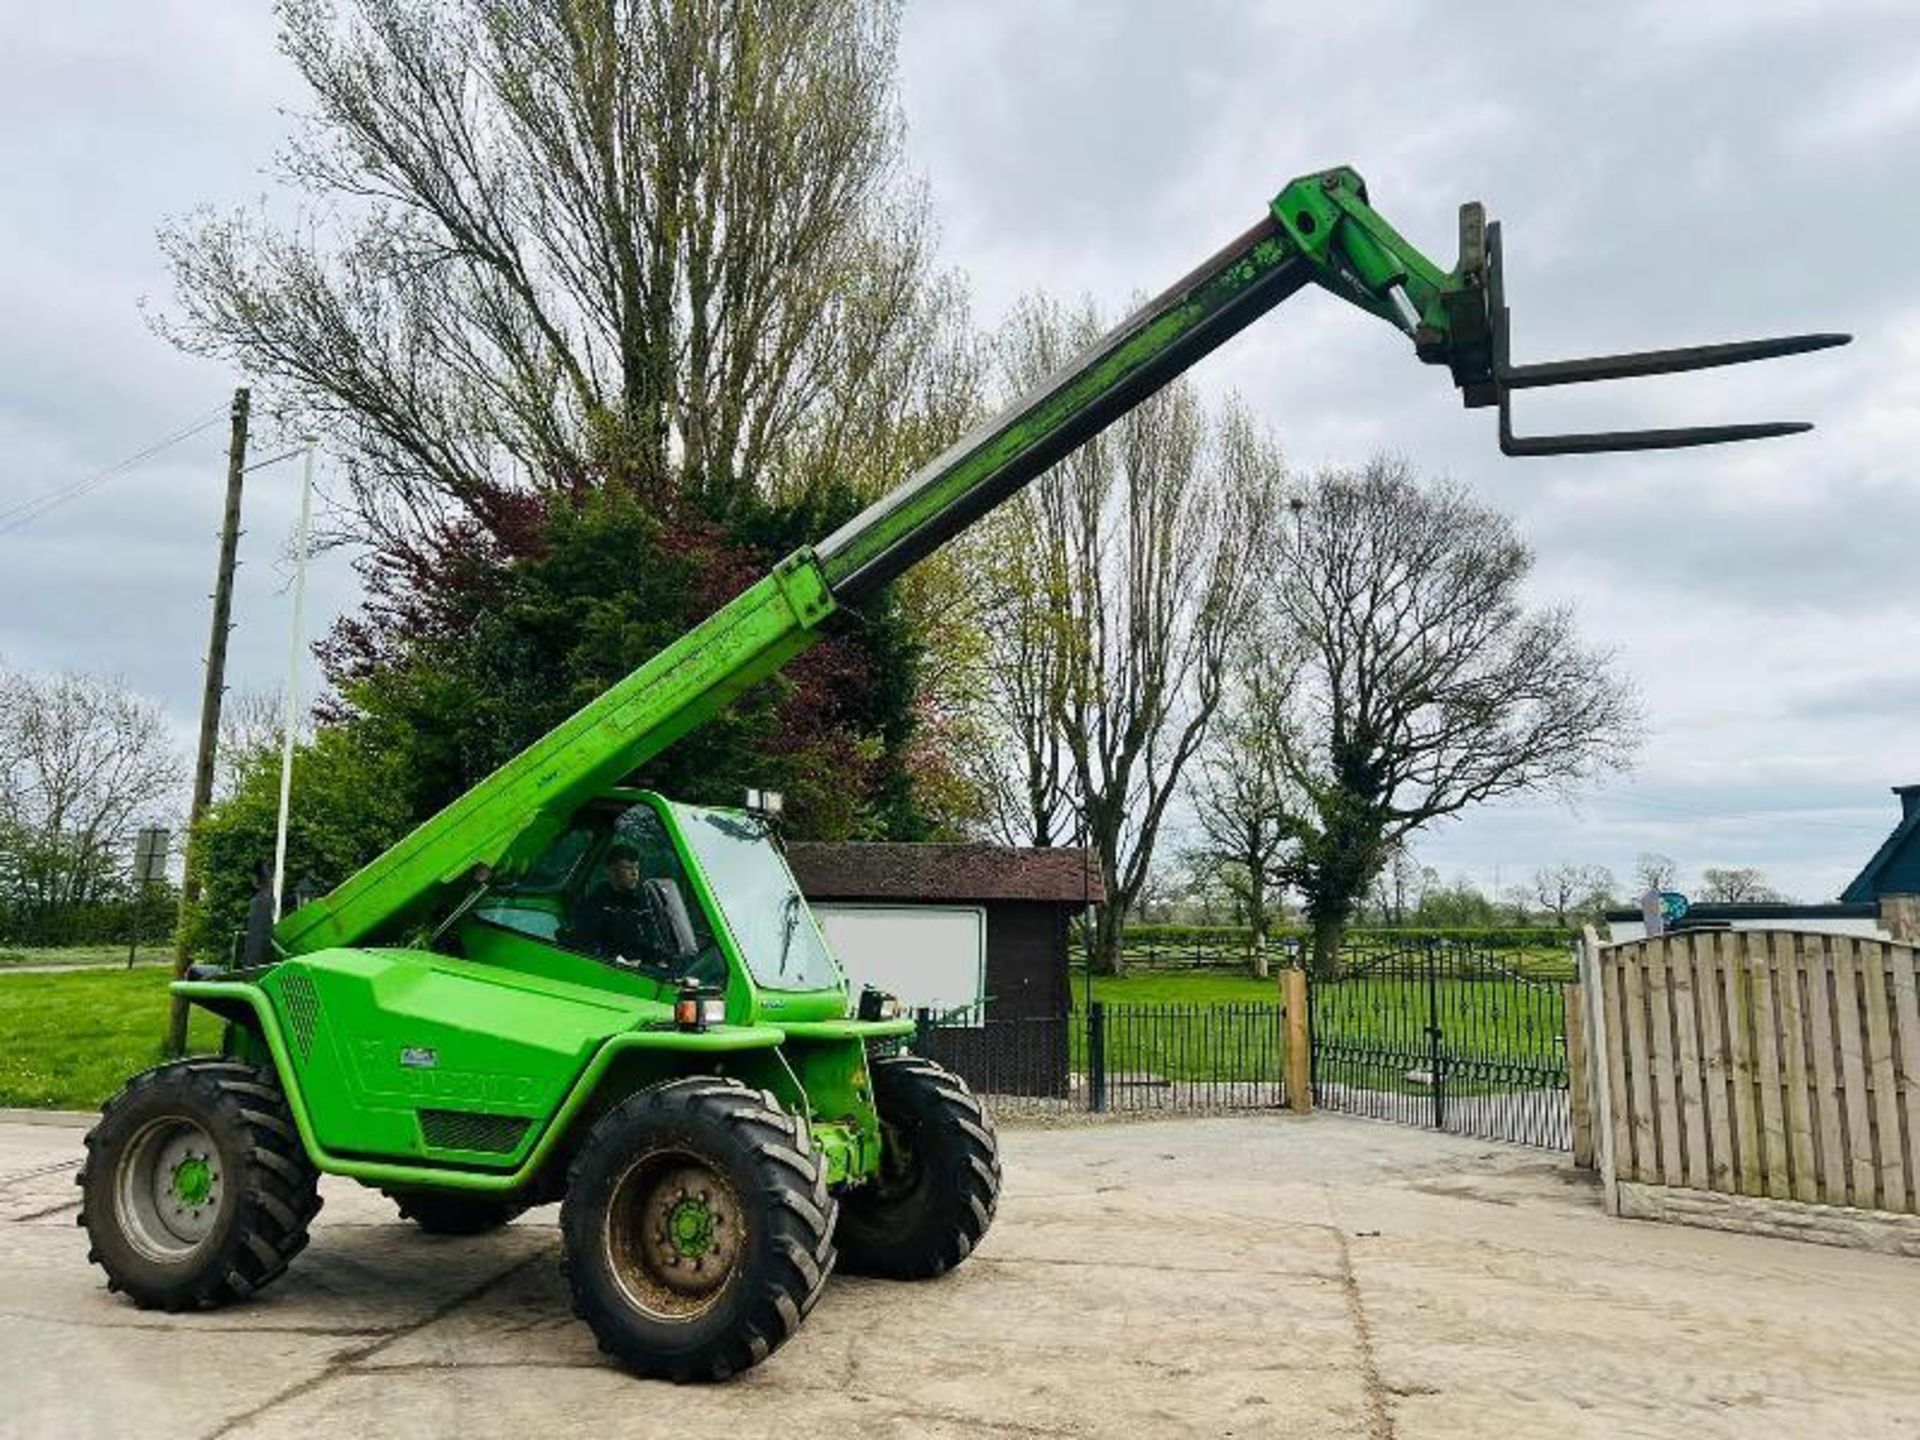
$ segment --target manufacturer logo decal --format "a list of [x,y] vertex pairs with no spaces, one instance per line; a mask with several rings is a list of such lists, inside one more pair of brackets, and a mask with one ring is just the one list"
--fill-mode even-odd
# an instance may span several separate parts
[[424,1047],[408,1047],[401,1050],[400,1063],[402,1067],[418,1069],[431,1069],[437,1067],[438,1062],[436,1050]]

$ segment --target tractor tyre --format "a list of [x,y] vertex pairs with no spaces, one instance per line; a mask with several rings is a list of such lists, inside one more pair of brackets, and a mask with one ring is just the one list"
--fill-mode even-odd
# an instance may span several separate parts
[[723,1078],[691,1078],[662,1084],[629,1097],[600,1118],[571,1164],[561,1215],[566,1274],[577,1315],[593,1329],[601,1348],[638,1374],[681,1382],[720,1380],[757,1364],[790,1338],[816,1301],[833,1266],[834,1202],[827,1189],[824,1161],[813,1151],[805,1122],[782,1109],[772,1095]]
[[177,1311],[220,1305],[249,1296],[281,1275],[309,1240],[309,1225],[321,1206],[315,1169],[304,1150],[284,1095],[273,1071],[217,1057],[172,1062],[139,1075],[103,1107],[102,1120],[85,1136],[86,1157],[76,1179],[82,1188],[81,1224],[91,1238],[90,1260],[105,1269],[109,1289],[126,1293],[138,1307]]
[[388,1191],[383,1192],[396,1203],[401,1217],[411,1221],[427,1234],[446,1236],[471,1236],[490,1232],[506,1225],[527,1208],[523,1203],[489,1195],[439,1191]]
[[995,1214],[1001,1178],[996,1136],[990,1119],[961,1079],[933,1062],[909,1053],[875,1058],[870,1071],[884,1138],[879,1174],[866,1184],[843,1194],[835,1240],[845,1272],[891,1279],[924,1279],[938,1276],[963,1261],[981,1241]]

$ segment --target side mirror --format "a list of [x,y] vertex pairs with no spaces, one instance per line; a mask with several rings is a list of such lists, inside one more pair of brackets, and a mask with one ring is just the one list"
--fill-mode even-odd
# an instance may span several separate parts
[[677,883],[671,879],[647,879],[643,886],[648,908],[656,920],[662,934],[671,947],[674,959],[685,961],[697,955],[700,948],[688,910]]

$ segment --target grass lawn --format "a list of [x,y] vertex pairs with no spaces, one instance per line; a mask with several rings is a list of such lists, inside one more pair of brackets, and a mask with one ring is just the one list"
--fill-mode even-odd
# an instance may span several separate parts
[[[1095,976],[1094,998],[1108,1004],[1165,1004],[1281,1003],[1284,997],[1282,977],[1278,973],[1264,981],[1246,975],[1197,971],[1138,973],[1115,977]],[[1074,975],[1072,982],[1073,1003],[1077,1009],[1084,1005],[1085,975]]]
[[[136,1072],[159,1063],[168,1014],[167,968],[142,966],[133,970],[0,976],[0,1107],[94,1109]],[[196,1009],[189,1034],[189,1051],[208,1052],[218,1048],[220,1025],[216,1019]]]
[[[110,945],[92,945],[40,948],[0,947],[0,970],[20,966],[79,966],[126,965],[127,947],[123,942]],[[138,962],[145,963],[165,958],[171,953],[162,942],[143,942],[138,951]]]

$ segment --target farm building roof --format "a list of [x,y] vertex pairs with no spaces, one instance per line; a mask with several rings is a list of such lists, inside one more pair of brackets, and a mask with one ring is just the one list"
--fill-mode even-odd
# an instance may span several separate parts
[[811,900],[1028,901],[1075,905],[1106,899],[1100,872],[1087,851],[1076,848],[1028,848],[970,844],[857,843],[794,843],[787,847],[788,859],[802,890]]
[[1920,785],[1903,785],[1892,788],[1901,803],[1901,820],[1861,871],[1842,893],[1842,901],[1870,901],[1887,894],[1920,893]]

